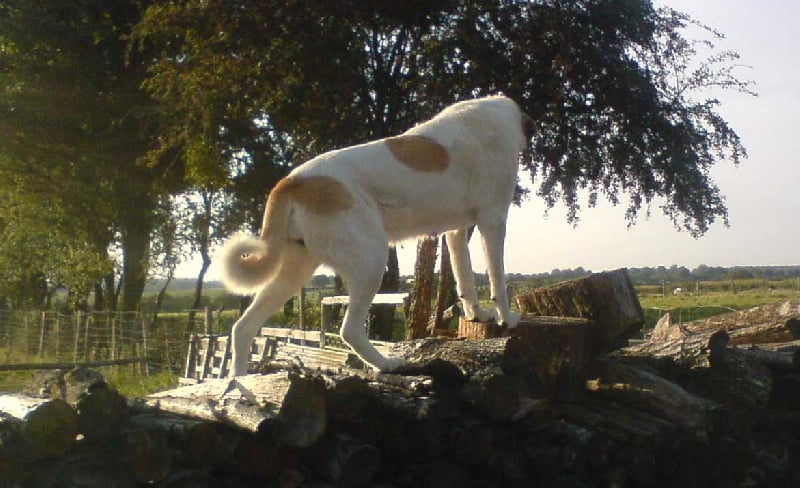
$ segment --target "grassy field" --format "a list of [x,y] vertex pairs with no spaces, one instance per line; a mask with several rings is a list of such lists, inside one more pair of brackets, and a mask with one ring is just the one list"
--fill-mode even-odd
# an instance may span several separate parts
[[700,293],[684,291],[678,294],[669,293],[665,295],[654,293],[652,289],[637,290],[638,296],[646,317],[646,328],[654,326],[659,317],[669,311],[674,319],[683,322],[700,319],[719,314],[787,300],[800,300],[800,291],[793,287],[783,288],[761,286],[757,288],[746,288],[740,291],[733,291],[721,289]]

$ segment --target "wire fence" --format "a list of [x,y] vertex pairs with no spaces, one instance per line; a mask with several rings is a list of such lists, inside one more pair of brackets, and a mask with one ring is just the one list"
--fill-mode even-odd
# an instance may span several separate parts
[[227,331],[236,317],[232,314],[213,314],[202,311],[161,314],[157,315],[135,312],[77,312],[68,314],[52,311],[0,311],[0,370],[40,369],[57,368],[66,365],[87,365],[132,364],[142,375],[166,371],[174,375],[182,372],[190,333],[210,331],[220,332]]

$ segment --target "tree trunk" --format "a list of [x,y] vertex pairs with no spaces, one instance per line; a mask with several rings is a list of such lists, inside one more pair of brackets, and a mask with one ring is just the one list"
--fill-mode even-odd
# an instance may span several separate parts
[[[395,309],[395,305],[375,305],[370,308],[369,322],[370,324],[370,334],[372,338],[383,340],[389,340],[393,339],[393,330]],[[389,250],[386,272],[384,274],[379,292],[384,293],[398,292],[400,283],[399,266],[396,248],[392,246]]]
[[433,328],[433,331],[443,328],[444,310],[458,303],[458,299],[454,277],[450,260],[450,255],[445,236],[441,236],[441,251],[439,280],[437,292],[436,304]]
[[195,287],[193,304],[189,313],[186,332],[191,333],[195,330],[196,318],[197,309],[198,311],[202,304],[202,297],[204,281],[204,278],[211,264],[211,258],[207,246],[201,246],[202,264],[196,282]]
[[436,259],[437,240],[427,237],[418,240],[417,247],[417,256],[414,275],[414,283],[411,294],[406,340],[422,338],[428,335],[427,331],[431,315],[431,308],[434,270]]
[[130,219],[121,221],[122,229],[123,268],[122,273],[122,288],[121,311],[138,311],[145,285],[149,260],[148,256],[150,240],[149,236],[151,230],[150,217],[136,215]]
[[175,268],[174,266],[170,266],[167,277],[163,285],[157,294],[149,325],[149,332],[152,334],[155,330],[159,313],[166,295],[166,292],[174,277]]

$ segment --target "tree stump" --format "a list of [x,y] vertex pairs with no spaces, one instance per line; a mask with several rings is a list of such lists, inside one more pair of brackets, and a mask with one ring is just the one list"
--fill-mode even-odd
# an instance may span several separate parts
[[522,312],[536,315],[570,317],[580,317],[590,320],[594,325],[592,343],[592,352],[599,354],[606,353],[627,345],[627,341],[639,331],[644,322],[644,316],[636,294],[626,269],[620,269],[615,271],[593,274],[585,278],[564,282],[551,287],[541,288],[517,295],[517,302]]

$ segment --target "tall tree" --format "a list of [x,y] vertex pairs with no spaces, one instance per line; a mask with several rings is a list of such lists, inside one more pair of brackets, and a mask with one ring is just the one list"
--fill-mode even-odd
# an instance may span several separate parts
[[[456,100],[501,91],[514,98],[535,121],[531,147],[523,163],[530,170],[537,193],[549,205],[566,204],[570,221],[578,221],[582,193],[594,204],[600,197],[627,205],[626,217],[633,223],[642,209],[658,204],[677,226],[699,237],[717,220],[728,221],[724,200],[708,171],[720,159],[740,160],[746,153],[736,133],[717,112],[718,101],[702,97],[702,89],[712,86],[749,92],[749,85],[737,79],[732,69],[737,55],[713,48],[720,35],[707,27],[705,41],[697,44],[683,37],[683,28],[694,21],[670,9],[655,9],[649,0],[533,0],[520,2],[464,0],[393,2],[316,2],[245,0],[187,0],[153,5],[135,31],[136,45],[158,53],[146,85],[150,93],[170,108],[155,160],[177,151],[188,169],[246,182],[257,168],[266,187],[296,164],[325,150],[396,133]],[[221,157],[193,159],[190,151],[198,144],[216,147]],[[232,155],[245,153],[239,172],[231,170]],[[702,45],[711,50],[709,58],[700,59]],[[275,150],[286,140],[291,151]]]
[[149,241],[163,168],[151,168],[137,163],[152,137],[147,116],[152,103],[139,87],[144,75],[144,64],[135,56],[127,56],[127,34],[140,17],[143,3],[135,0],[108,3],[101,0],[82,0],[78,2],[9,0],[0,2],[0,111],[0,149],[3,175],[16,183],[14,190],[30,205],[38,208],[39,218],[63,217],[59,222],[49,222],[63,231],[59,236],[64,245],[87,248],[99,259],[108,261],[108,247],[118,238],[122,252],[122,308],[129,311],[138,307],[146,276]]

